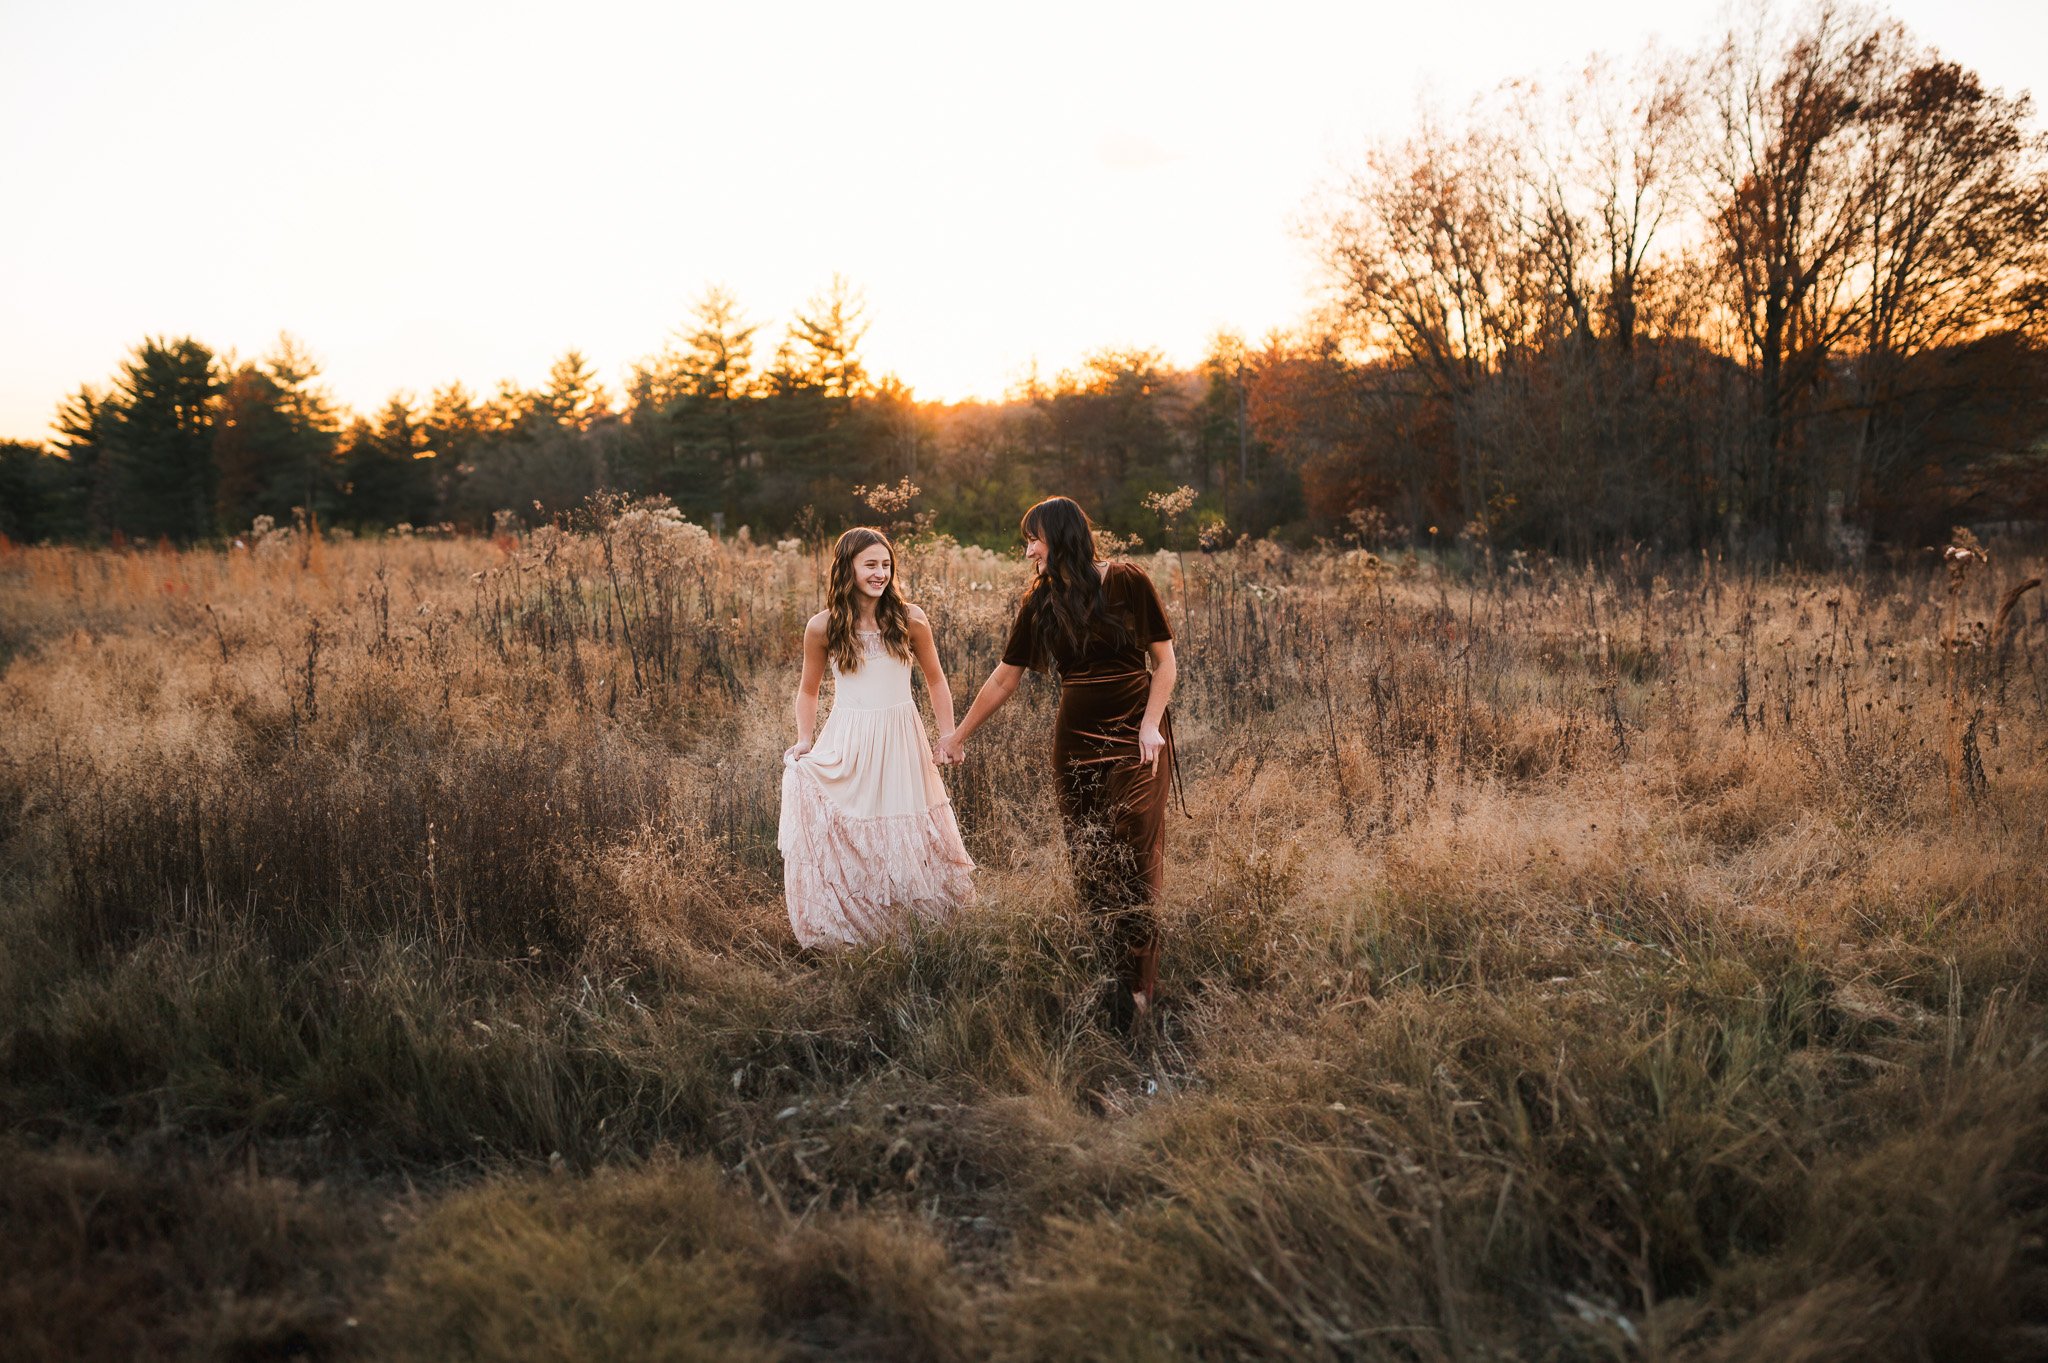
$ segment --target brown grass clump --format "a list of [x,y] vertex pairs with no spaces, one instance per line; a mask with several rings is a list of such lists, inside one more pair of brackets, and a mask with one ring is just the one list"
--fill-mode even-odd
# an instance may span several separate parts
[[[1148,558],[1175,621],[1183,679],[1175,708],[1193,815],[1171,829],[1165,1007],[1153,1033],[1126,1043],[1093,1015],[1104,966],[1071,896],[1043,768],[1052,689],[1034,681],[950,779],[983,901],[953,924],[860,952],[800,953],[788,937],[773,839],[797,631],[822,589],[815,553],[712,541],[659,507],[609,504],[520,540],[281,540],[261,552],[14,550],[0,569],[0,1022],[2,1336],[45,1356],[538,1358],[1895,1358],[2027,1356],[2048,1298],[2039,1170],[2048,1162],[2042,995],[2044,633],[2034,564],[1758,577],[1706,562],[1456,579],[1425,560],[1376,566],[1253,543],[1196,558]],[[960,694],[994,662],[1022,573],[1016,561],[926,540],[904,556]]]
[[632,1169],[605,1170],[577,1182],[545,1177],[498,1180],[446,1197],[398,1235],[381,1295],[373,1301],[370,1339],[381,1356],[396,1358],[665,1359],[687,1356],[726,1360],[779,1359],[810,1349],[860,1357],[950,1361],[976,1355],[964,1294],[948,1280],[946,1254],[924,1229],[894,1218],[826,1216],[793,1227],[727,1186],[713,1163],[662,1158]]
[[317,1356],[340,1348],[354,1327],[344,1296],[363,1289],[374,1261],[375,1227],[361,1196],[342,1197],[316,1184],[258,1174],[253,1163],[175,1155],[144,1163],[76,1150],[43,1151],[10,1139],[0,1152],[0,1320],[7,1322],[9,1355],[26,1359],[128,1360],[160,1358]]

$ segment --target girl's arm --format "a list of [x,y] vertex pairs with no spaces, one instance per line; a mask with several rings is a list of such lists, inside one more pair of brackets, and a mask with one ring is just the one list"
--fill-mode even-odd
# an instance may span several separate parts
[[941,742],[954,732],[954,705],[949,686],[935,646],[935,639],[926,612],[912,604],[909,608],[911,641],[916,659],[925,676]]
[[1154,765],[1164,747],[1161,725],[1177,676],[1177,669],[1173,645],[1169,639],[1151,643],[1149,648],[1152,664],[1148,701],[1139,732],[1140,761]]
[[1010,663],[999,663],[993,670],[979,692],[968,713],[951,735],[941,743],[941,751],[947,761],[954,762],[961,760],[965,742],[979,726],[1007,701],[1019,685],[1025,669]]
[[800,757],[812,750],[819,690],[826,664],[826,615],[821,612],[807,623],[803,641],[803,671],[794,701],[794,710],[798,742],[786,751],[785,759]]

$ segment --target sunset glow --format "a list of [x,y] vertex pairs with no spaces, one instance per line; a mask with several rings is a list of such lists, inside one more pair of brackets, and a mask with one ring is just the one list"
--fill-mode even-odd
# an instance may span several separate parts
[[[322,9],[234,3],[10,6],[0,24],[0,178],[10,201],[0,236],[0,438],[44,440],[56,405],[82,383],[100,384],[144,335],[193,335],[216,349],[260,355],[286,330],[317,356],[336,398],[361,411],[459,379],[475,393],[537,380],[564,349],[581,348],[616,394],[626,364],[659,349],[709,284],[728,287],[771,345],[794,309],[839,273],[866,294],[869,362],[931,400],[1000,395],[1034,370],[1051,375],[1105,346],[1145,346],[1190,363],[1219,328],[1254,336],[1298,322],[1314,303],[1314,265],[1293,226],[1313,190],[1372,138],[1400,134],[1424,98],[1455,106],[1504,78],[1565,70],[1595,50],[1631,55],[1649,41],[1694,42],[1718,21],[1709,3],[1650,8],[1606,0],[1559,10],[1490,2],[1446,10],[1373,6],[871,6],[713,7],[607,3],[587,8],[372,4]],[[2006,89],[2039,88],[2048,69],[2048,22],[2037,5],[1893,6],[1917,32]]]

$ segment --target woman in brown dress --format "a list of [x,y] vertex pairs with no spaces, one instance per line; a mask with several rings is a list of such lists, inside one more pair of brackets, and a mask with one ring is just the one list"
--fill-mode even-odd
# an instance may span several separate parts
[[1168,704],[1177,675],[1172,640],[1162,607],[1146,572],[1129,563],[1098,561],[1089,520],[1075,501],[1055,496],[1032,506],[1020,527],[1037,575],[1018,612],[1002,657],[959,726],[939,747],[941,762],[960,762],[967,738],[1014,693],[1026,669],[1056,672],[1061,683],[1052,754],[1059,808],[1079,896],[1107,937],[1118,978],[1112,1010],[1120,1025],[1148,1013],[1156,993],[1160,937],[1153,906],[1162,890],[1164,816],[1175,773]]

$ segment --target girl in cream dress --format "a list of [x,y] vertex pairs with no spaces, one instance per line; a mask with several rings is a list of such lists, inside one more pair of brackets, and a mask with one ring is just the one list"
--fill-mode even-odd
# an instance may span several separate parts
[[[835,547],[828,607],[807,622],[803,674],[795,699],[797,742],[785,753],[779,834],[790,923],[800,944],[862,943],[903,933],[909,916],[935,921],[973,898],[973,864],[966,852],[910,686],[913,661],[925,674],[942,741],[954,731],[953,704],[925,613],[895,592],[892,545],[881,531],[863,527],[847,531]],[[822,732],[815,732],[819,685],[828,666],[834,678],[833,705]]]

